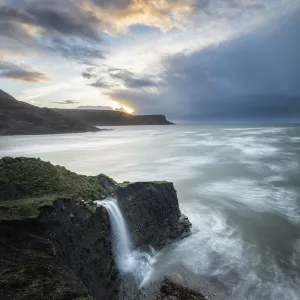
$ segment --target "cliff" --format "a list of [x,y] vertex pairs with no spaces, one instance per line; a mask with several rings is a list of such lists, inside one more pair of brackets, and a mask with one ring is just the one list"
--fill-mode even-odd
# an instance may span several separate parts
[[119,111],[105,110],[92,110],[70,109],[56,109],[56,111],[63,115],[67,117],[72,117],[94,126],[114,126],[137,125],[172,125],[173,123],[167,120],[164,115],[133,115],[123,112]]
[[11,135],[34,134],[46,134],[69,133],[85,132],[92,131],[90,132],[99,131],[99,129],[71,116],[66,116],[53,109],[45,108],[40,108],[17,100],[0,89],[0,135]]
[[[0,162],[0,186],[5,188],[0,189],[0,250],[1,256],[0,275],[0,298],[5,300],[16,299],[57,299],[88,300],[145,299],[146,294],[135,288],[136,292],[132,293],[127,277],[119,273],[115,260],[111,222],[105,206],[96,206],[93,201],[100,196],[117,197],[123,214],[131,231],[131,235],[136,247],[151,245],[159,248],[166,244],[190,234],[191,225],[186,217],[181,214],[175,189],[171,183],[163,182],[149,182],[129,184],[118,184],[105,175],[91,176],[78,175],[58,166],[37,159],[23,158],[2,158]],[[158,295],[146,299],[179,299],[203,299],[202,295],[166,279],[156,287],[161,290]],[[143,222],[140,213],[144,216]]]
[[69,199],[58,199],[50,206],[44,206],[38,218],[24,220],[4,221],[0,222],[0,245],[1,257],[0,274],[0,299],[37,299],[82,299],[114,299],[118,292],[118,272],[113,258],[109,219],[105,210],[99,208],[93,213],[85,207],[77,204]]
[[131,236],[132,241],[136,247],[144,247],[150,245],[154,247],[159,248],[167,244],[190,234],[191,224],[186,216],[180,212],[176,191],[172,183],[166,182],[140,182],[123,185],[116,190],[116,196],[120,207],[126,220]]

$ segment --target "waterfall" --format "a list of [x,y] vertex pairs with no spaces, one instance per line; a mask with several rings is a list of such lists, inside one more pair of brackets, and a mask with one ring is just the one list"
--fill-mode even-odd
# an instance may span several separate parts
[[133,250],[129,232],[127,228],[126,222],[119,207],[117,200],[113,198],[108,198],[101,201],[96,201],[97,205],[101,205],[105,206],[109,215],[110,220],[112,228],[113,242],[113,250],[115,255],[118,268],[121,273],[129,273],[133,274],[138,284],[141,286],[150,278],[155,260],[155,252],[153,249],[148,253],[137,250]]
[[126,223],[116,200],[112,198],[107,199],[102,201],[97,201],[97,204],[105,206],[109,215],[110,220],[112,228],[114,253],[116,257],[116,260],[119,270],[124,273],[132,271],[132,262],[131,255],[132,251],[133,251],[129,233],[127,228]]

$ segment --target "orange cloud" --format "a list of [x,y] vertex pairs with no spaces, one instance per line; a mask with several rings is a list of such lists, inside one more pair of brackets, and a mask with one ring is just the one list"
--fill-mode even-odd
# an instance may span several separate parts
[[81,9],[91,13],[98,19],[101,30],[111,33],[115,33],[126,30],[130,26],[139,24],[142,25],[153,26],[165,31],[169,30],[174,27],[178,27],[182,26],[194,9],[194,0],[132,0],[127,6],[122,8],[113,6],[109,7],[105,7],[94,4],[88,1],[80,2]]

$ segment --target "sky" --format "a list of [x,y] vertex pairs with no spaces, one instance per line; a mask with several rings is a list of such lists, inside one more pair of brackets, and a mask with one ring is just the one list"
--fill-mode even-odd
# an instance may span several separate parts
[[43,107],[74,108],[80,106],[109,106],[115,108],[124,107],[126,111],[138,114],[166,114],[170,119],[192,121],[241,119],[274,120],[281,119],[300,120],[300,0],[63,0],[0,0],[0,88],[22,101]]

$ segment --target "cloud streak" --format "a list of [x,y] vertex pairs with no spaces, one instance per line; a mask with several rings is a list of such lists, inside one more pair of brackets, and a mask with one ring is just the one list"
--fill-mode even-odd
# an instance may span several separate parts
[[158,87],[158,83],[153,79],[151,77],[143,76],[139,76],[127,70],[123,70],[117,69],[115,70],[111,70],[110,73],[110,77],[114,79],[120,80],[127,88],[132,89],[149,88]]
[[55,101],[51,103],[54,103],[62,105],[70,105],[77,104],[80,102],[73,100],[68,100],[64,101]]
[[41,72],[20,64],[16,64],[11,62],[3,61],[0,60],[0,77],[2,78],[18,80],[28,82],[42,82],[49,81],[50,79],[47,75]]

